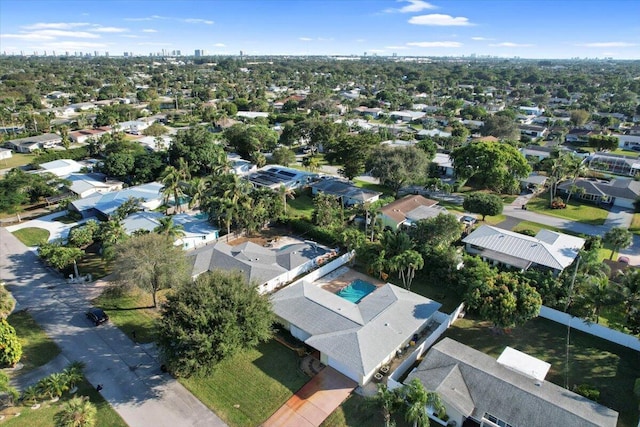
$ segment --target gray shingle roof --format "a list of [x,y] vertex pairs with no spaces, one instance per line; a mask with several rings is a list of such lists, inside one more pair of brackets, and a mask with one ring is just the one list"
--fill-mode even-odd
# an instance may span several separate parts
[[443,400],[462,412],[464,416],[480,420],[487,412],[514,426],[541,427],[553,426],[574,427],[615,427],[619,413],[549,382],[540,382],[499,364],[494,358],[446,337],[428,351],[426,356],[417,369],[408,376],[407,381],[417,378],[423,383],[426,389],[438,392]]
[[345,299],[316,285],[305,282],[301,282],[278,291],[272,298],[273,309],[278,316],[310,335],[306,343],[320,351],[355,373],[362,375],[367,374],[381,364],[383,360],[411,338],[411,336],[423,326],[439,308],[441,304],[396,286],[389,284],[379,287],[356,304]]
[[[576,180],[575,185],[580,188],[584,189],[585,194],[589,194],[601,196],[605,195],[611,197],[628,199],[633,200],[640,196],[640,182],[629,178],[618,178],[610,181],[601,181],[580,179]],[[558,186],[559,190],[569,191],[572,185],[572,181],[565,181]]]

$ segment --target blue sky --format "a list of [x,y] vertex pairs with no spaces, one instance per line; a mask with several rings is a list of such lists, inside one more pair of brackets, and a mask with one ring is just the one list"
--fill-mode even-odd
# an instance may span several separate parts
[[183,55],[193,55],[195,49],[203,49],[209,54],[238,54],[241,50],[250,55],[362,55],[365,51],[369,55],[452,56],[476,54],[506,57],[538,58],[609,57],[624,59],[640,59],[640,1],[636,0],[432,0],[334,0],[328,1],[296,0],[130,1],[86,0],[68,1],[0,0],[0,52],[31,54],[35,51],[62,54],[66,51],[98,52],[118,56],[125,51],[145,55],[151,52],[181,50]]

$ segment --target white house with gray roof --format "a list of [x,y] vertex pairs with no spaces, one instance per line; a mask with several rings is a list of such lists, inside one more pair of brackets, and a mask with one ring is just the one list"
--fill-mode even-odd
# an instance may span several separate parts
[[467,252],[478,255],[486,261],[518,269],[523,271],[533,267],[551,270],[557,275],[574,262],[580,250],[585,244],[585,240],[578,237],[543,229],[534,237],[486,225],[482,225],[462,240],[465,244]]
[[153,182],[142,185],[127,188],[123,190],[101,194],[97,194],[81,199],[76,200],[69,204],[69,209],[78,212],[85,218],[93,216],[98,216],[105,219],[110,217],[116,210],[121,205],[131,198],[141,199],[141,204],[144,210],[152,210],[157,208],[162,205],[163,199],[161,190],[164,184]]
[[248,281],[258,285],[258,291],[262,293],[269,292],[282,285],[291,281],[298,276],[310,270],[317,265],[319,260],[331,253],[328,249],[312,242],[304,242],[294,243],[278,248],[269,248],[261,246],[249,241],[233,246],[220,240],[213,244],[197,249],[188,255],[192,267],[191,276],[196,277],[200,274],[218,269],[242,272]]
[[417,377],[427,390],[437,392],[446,408],[446,412],[449,417],[449,425],[491,427],[546,427],[551,426],[574,427],[616,427],[619,413],[561,387],[539,378],[530,371],[532,366],[539,367],[541,363],[526,363],[526,367],[505,363],[502,356],[497,360],[483,353],[449,338],[445,338],[431,348],[419,366],[407,376],[406,383]]
[[413,335],[425,329],[441,305],[434,301],[391,284],[387,284],[379,287],[356,303],[351,302],[315,284],[302,280],[275,293],[271,298],[273,309],[279,321],[292,335],[320,352],[320,361],[362,385],[366,383],[372,378],[379,368],[393,359],[397,351],[405,347],[412,339]]

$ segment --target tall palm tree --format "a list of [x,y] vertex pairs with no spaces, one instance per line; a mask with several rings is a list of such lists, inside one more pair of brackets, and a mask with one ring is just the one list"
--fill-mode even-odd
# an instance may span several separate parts
[[181,196],[184,196],[183,187],[183,181],[184,171],[181,171],[173,166],[167,166],[161,177],[161,181],[163,184],[161,191],[164,197],[165,203],[168,203],[170,197],[173,196],[174,202],[176,207],[176,211],[179,211],[180,205],[180,200]]
[[429,427],[430,424],[427,409],[428,407],[432,409],[437,416],[444,416],[444,407],[437,393],[426,391],[419,379],[415,378],[404,386],[401,393],[407,406],[405,413],[406,420],[413,423],[414,427]]
[[212,177],[208,176],[206,177],[196,177],[192,179],[189,183],[187,187],[187,194],[190,198],[189,203],[189,207],[190,209],[197,206],[201,206],[202,202],[208,193],[213,183]]
[[578,158],[573,160],[574,164],[569,167],[569,175],[572,179],[571,185],[567,196],[566,203],[568,204],[571,197],[574,192],[582,190],[581,188],[576,186],[576,182],[579,177],[585,174],[588,170],[586,159],[582,160]]
[[421,270],[424,266],[424,261],[422,255],[417,251],[409,249],[403,252],[389,260],[389,267],[391,271],[398,272],[399,277],[402,281],[404,287],[408,290],[410,289],[416,270]]
[[292,188],[288,188],[283,185],[281,185],[279,189],[279,194],[282,198],[283,206],[284,210],[284,214],[286,217],[287,211],[287,199],[295,199],[295,194],[293,189]]
[[92,427],[95,425],[97,418],[97,410],[94,404],[90,402],[89,398],[86,395],[81,397],[75,397],[64,403],[62,410],[55,415],[55,423],[56,427]]
[[165,235],[170,239],[175,240],[179,238],[184,236],[184,227],[180,224],[175,224],[172,216],[167,216],[158,219],[160,224],[156,227],[155,226],[154,232],[158,234]]
[[368,398],[368,403],[372,406],[380,408],[384,419],[385,427],[390,427],[396,424],[391,419],[391,415],[401,407],[402,399],[397,389],[389,389],[386,384],[378,384],[378,386],[376,394]]
[[620,227],[614,227],[606,232],[603,237],[603,241],[610,244],[612,248],[611,252],[610,259],[612,259],[615,252],[628,247],[632,245],[633,239],[633,234],[627,229]]

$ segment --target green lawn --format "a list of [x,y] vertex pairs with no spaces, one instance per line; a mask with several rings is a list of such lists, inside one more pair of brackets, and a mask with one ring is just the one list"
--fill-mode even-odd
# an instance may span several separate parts
[[303,194],[296,194],[295,198],[287,200],[288,207],[287,208],[287,215],[292,218],[305,218],[309,220],[312,218],[314,208],[313,201],[312,197],[306,192]]
[[[636,427],[638,420],[638,402],[633,393],[634,380],[640,376],[640,359],[638,352],[572,329],[570,335],[569,385],[588,383],[597,387],[601,393],[599,403],[618,411],[620,415],[618,427]],[[546,380],[561,386],[565,384],[566,337],[567,327],[540,317],[528,322],[525,326],[513,329],[510,333],[498,335],[491,332],[490,323],[477,321],[468,317],[458,320],[444,335],[484,352],[496,359],[507,345],[552,364]]]
[[367,403],[363,397],[355,394],[353,394],[322,423],[320,427],[378,427],[384,425],[384,421],[380,411],[372,408],[368,407]]
[[585,223],[593,225],[603,225],[607,216],[609,211],[590,204],[582,203],[572,198],[565,209],[549,209],[549,194],[546,192],[531,199],[527,204],[527,209],[536,212],[566,219]]
[[[18,406],[4,409],[1,413],[7,417],[2,423],[3,426],[12,427],[55,427],[54,418],[55,414],[60,411],[61,406],[70,396],[66,392],[59,401],[54,403],[47,401],[41,403],[41,407],[37,410],[33,410],[29,407],[24,407]],[[78,387],[77,395],[89,396],[90,400],[96,405],[97,409],[96,422],[95,427],[127,427],[127,424],[121,418],[95,389],[92,385],[84,380]],[[12,415],[17,413],[21,414],[17,417]]]
[[551,226],[547,225],[529,221],[521,221],[518,225],[513,228],[512,231],[519,232],[523,230],[530,230],[536,233],[543,229],[543,228],[549,230],[564,233],[567,231]]
[[152,299],[150,294],[138,292],[123,293],[108,290],[93,301],[95,306],[103,308],[107,313],[112,323],[133,340],[133,333],[135,330],[136,336],[136,342],[143,343],[153,342],[155,339],[155,332],[154,323],[159,315],[158,310],[150,307],[152,304]]
[[24,368],[14,373],[17,375],[21,375],[47,363],[56,357],[61,352],[58,347],[44,332],[37,324],[29,313],[24,310],[13,312],[7,319],[9,323],[14,327],[22,345],[23,350],[23,354],[20,362],[24,364]]
[[632,220],[632,222],[628,230],[635,234],[640,235],[640,213],[634,213]]
[[48,230],[40,228],[34,227],[28,227],[17,230],[12,233],[15,236],[24,244],[29,247],[34,246],[38,246],[40,243],[48,241],[50,234]]
[[206,376],[195,376],[179,381],[200,400],[232,427],[246,426],[253,427],[261,424],[291,397],[293,393],[303,386],[310,379],[298,370],[299,359],[295,353],[273,340],[259,346],[253,350],[249,350],[221,362],[211,374]]
[[82,275],[91,274],[94,280],[100,278],[107,276],[111,273],[109,266],[105,260],[98,254],[90,252],[84,255],[77,263],[79,273]]
[[29,154],[17,153],[14,152],[11,158],[2,160],[0,160],[0,169],[9,169],[29,164],[37,157],[33,154]]
[[[500,223],[506,220],[506,215],[500,214],[501,215],[491,216],[486,216],[484,222],[485,223],[489,225],[495,225]],[[478,216],[479,219],[481,224],[484,221],[481,221],[481,216]]]

